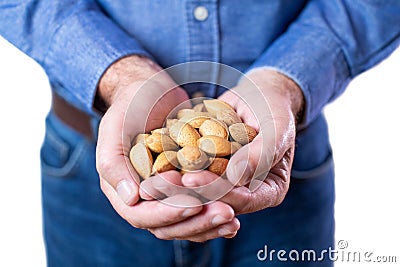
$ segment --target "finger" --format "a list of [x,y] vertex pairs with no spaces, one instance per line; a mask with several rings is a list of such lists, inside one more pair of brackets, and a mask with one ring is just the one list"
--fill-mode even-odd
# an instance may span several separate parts
[[221,201],[230,205],[234,210],[236,214],[240,214],[252,212],[268,207],[275,206],[281,202],[287,191],[288,185],[280,183],[285,180],[281,177],[288,175],[283,171],[286,167],[282,163],[273,168],[267,178],[263,181],[257,179],[253,181],[251,190],[246,186],[235,187],[228,181],[219,177],[213,173],[205,171],[203,175],[185,174],[182,178],[182,183],[186,186],[192,186],[194,191],[209,199]]
[[267,175],[272,166],[275,155],[275,137],[270,135],[263,137],[261,131],[258,136],[250,143],[238,150],[232,157],[229,162],[226,170],[227,178],[233,185],[240,186],[247,184],[254,179],[264,179]]
[[193,197],[184,195],[176,195],[161,201],[156,200],[150,201],[142,201],[133,206],[127,206],[118,196],[116,192],[105,180],[101,180],[101,184],[102,188],[114,209],[118,212],[119,215],[135,227],[144,229],[161,227],[182,221],[202,211],[202,207],[201,202],[197,199]]
[[235,237],[237,233],[240,228],[240,223],[238,219],[234,218],[232,221],[219,227],[210,230],[204,233],[198,234],[196,235],[183,238],[183,239],[188,240],[194,242],[203,242],[221,237],[227,238],[231,238]]
[[280,161],[271,169],[266,178],[262,180],[256,179],[252,181],[250,188],[244,186],[236,187],[219,200],[228,204],[234,209],[236,214],[242,214],[254,212],[263,209],[279,205],[283,200],[286,195],[289,188],[290,174],[289,172],[291,163],[292,151],[288,150],[285,154],[281,161]]
[[188,188],[183,187],[181,180],[182,177],[180,173],[176,171],[166,171],[168,172],[159,173],[154,176],[152,176],[145,180],[140,184],[140,196],[144,199],[162,199],[167,196],[171,196],[179,194],[184,194],[191,195],[195,196],[194,192]]
[[[227,177],[230,182],[239,186],[244,185],[250,182],[250,187],[253,191],[258,183],[252,184],[253,181],[258,180],[262,181],[265,180],[269,172],[273,167],[275,171],[285,171],[286,175],[277,175],[274,177],[281,177],[285,183],[290,177],[290,173],[291,165],[293,160],[295,131],[289,128],[295,127],[288,117],[282,118],[272,121],[268,119],[262,119],[260,131],[253,141],[237,151],[230,160],[227,169]],[[281,164],[285,169],[279,170],[278,164]]]
[[163,227],[151,229],[151,232],[157,237],[161,239],[184,239],[189,236],[193,236],[205,233],[221,225],[227,224],[233,220],[235,215],[233,209],[228,205],[224,203],[218,201],[213,203],[206,205],[201,212],[191,217],[184,221],[178,223]]
[[[247,103],[236,94],[234,90],[229,90],[219,97],[219,99],[226,102],[232,106],[235,110],[236,112],[243,122],[247,124],[257,130],[259,130],[260,127],[255,115],[251,108],[251,104]],[[268,114],[265,109],[264,112],[263,116],[266,116]]]
[[123,115],[119,112],[113,112],[111,111],[106,113],[101,122],[99,128],[99,132],[96,151],[96,167],[100,176],[117,191],[120,198],[128,205],[132,205],[137,202],[139,198],[138,189],[139,177],[133,169],[130,163],[127,152],[130,144],[122,142],[121,133],[114,129],[123,129]]
[[235,211],[235,215],[244,214],[254,212],[268,207],[272,207],[277,205],[278,193],[279,195],[280,191],[277,186],[273,181],[265,180],[264,182],[256,180],[258,184],[256,190],[252,191],[248,188],[244,186],[238,187],[235,188],[219,200],[224,202],[231,206]]
[[202,171],[195,173],[187,173],[182,176],[182,184],[187,187],[189,187],[195,192],[203,197],[209,201],[213,201],[219,199],[233,189],[233,185],[226,179],[219,176],[214,173],[207,171]]

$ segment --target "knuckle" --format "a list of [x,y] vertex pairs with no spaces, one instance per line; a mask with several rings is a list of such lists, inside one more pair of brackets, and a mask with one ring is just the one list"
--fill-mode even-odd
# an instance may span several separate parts
[[275,195],[275,200],[272,204],[271,207],[275,207],[281,204],[284,200],[289,188],[289,182],[285,180],[279,180],[278,182],[274,183],[275,185],[275,191],[274,189]]

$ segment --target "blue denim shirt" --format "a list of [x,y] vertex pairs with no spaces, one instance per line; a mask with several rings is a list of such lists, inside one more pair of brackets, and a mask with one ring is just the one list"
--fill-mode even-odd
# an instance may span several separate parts
[[[98,81],[108,66],[116,60],[126,55],[137,54],[151,57],[164,67],[188,61],[201,60],[221,62],[245,72],[257,67],[268,67],[282,72],[297,82],[303,91],[306,103],[302,127],[311,126],[320,116],[323,107],[341,93],[352,78],[383,60],[398,46],[400,39],[400,0],[394,0],[241,0],[97,0],[24,0],[0,0],[0,34],[39,63],[46,71],[53,89],[67,100],[89,113],[93,113],[92,104]],[[309,139],[321,138],[320,143],[315,145],[315,150],[320,150],[321,146],[328,147],[326,126],[324,124],[311,131]],[[202,18],[194,15],[197,6],[204,6],[208,13]],[[203,87],[206,96],[215,97],[215,87]]]

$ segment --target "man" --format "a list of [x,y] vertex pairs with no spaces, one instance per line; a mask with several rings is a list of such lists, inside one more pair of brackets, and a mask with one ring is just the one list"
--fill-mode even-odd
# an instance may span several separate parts
[[[0,1],[1,22],[0,34],[41,64],[48,74],[53,90],[53,107],[47,119],[46,137],[42,150],[44,224],[48,264],[54,266],[246,266],[263,265],[264,247],[287,251],[312,249],[318,253],[333,246],[333,212],[334,196],[333,167],[325,120],[321,112],[324,105],[338,96],[353,77],[378,63],[395,49],[399,42],[400,2],[394,1],[274,1],[132,1],[128,5],[118,1],[5,1]],[[197,206],[197,199],[187,195],[173,195],[166,197],[173,203],[192,203],[179,207],[154,200],[139,201],[139,188],[135,181],[137,177],[126,163],[126,144],[121,141],[124,120],[131,99],[141,93],[140,87],[162,69],[178,63],[198,60],[220,62],[247,73],[247,77],[257,86],[270,107],[275,127],[274,143],[260,136],[233,159],[227,171],[227,179],[233,183],[239,181],[240,185],[218,200],[203,206]],[[143,124],[146,111],[156,126],[171,109],[201,91],[207,97],[218,97],[234,106],[249,125],[254,123],[247,106],[233,93],[209,84],[177,87],[167,74],[163,74],[157,90],[149,91],[141,106],[131,110],[131,114],[144,114],[134,118],[138,124]],[[332,266],[328,257],[322,258],[323,262],[267,258],[276,266]],[[248,82],[241,80],[232,88],[248,100],[251,108],[258,104]],[[201,177],[189,174],[182,177],[182,185],[195,186],[215,179],[204,172]],[[257,167],[265,177],[254,192],[246,188]],[[261,111],[254,113],[261,131],[267,126]],[[265,149],[272,147],[274,151],[271,170]],[[104,112],[97,135],[98,112]],[[218,77],[219,68],[209,70]],[[168,178],[173,180],[177,173],[170,173]],[[248,151],[249,161],[243,160]],[[166,93],[160,101],[158,95]]]

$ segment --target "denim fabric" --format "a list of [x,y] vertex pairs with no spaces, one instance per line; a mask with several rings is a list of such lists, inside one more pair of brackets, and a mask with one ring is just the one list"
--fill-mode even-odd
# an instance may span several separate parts
[[[284,73],[297,82],[303,90],[306,101],[304,127],[318,117],[324,105],[335,98],[344,90],[350,79],[381,61],[398,46],[400,38],[400,0],[364,0],[360,1],[346,0],[295,0],[162,0],[133,0],[129,1],[115,0],[30,0],[26,1],[0,0],[0,34],[41,64],[58,94],[93,115],[92,102],[98,81],[104,71],[113,61],[130,54],[139,54],[151,57],[164,67],[184,62],[202,60],[220,62],[245,72],[256,67],[269,67]],[[193,13],[198,5],[208,9],[208,16],[203,20],[197,20]],[[213,88],[202,88],[208,96],[214,96]],[[212,70],[218,76],[218,69]]]
[[[317,252],[333,247],[334,225],[333,211],[334,205],[334,185],[332,164],[315,175],[316,171],[331,161],[330,151],[325,151],[325,157],[321,156],[322,161],[314,163],[314,167],[302,172],[303,178],[309,174],[309,179],[300,179],[292,178],[290,189],[286,198],[280,206],[251,214],[239,216],[241,228],[235,239],[218,239],[202,243],[194,243],[186,241],[165,241],[157,239],[147,231],[133,228],[115,212],[99,188],[99,178],[95,168],[95,142],[88,140],[61,122],[51,111],[46,120],[46,133],[41,152],[42,168],[42,189],[44,229],[48,266],[53,267],[73,267],[156,266],[199,266],[222,267],[268,266],[270,261],[259,261],[256,253],[267,245],[270,250],[294,250],[313,249]],[[281,262],[276,259],[272,266],[332,266],[330,262]],[[309,133],[305,132],[301,134],[305,139]]]

